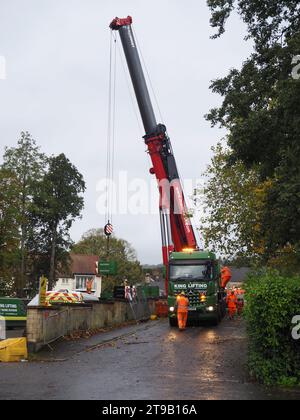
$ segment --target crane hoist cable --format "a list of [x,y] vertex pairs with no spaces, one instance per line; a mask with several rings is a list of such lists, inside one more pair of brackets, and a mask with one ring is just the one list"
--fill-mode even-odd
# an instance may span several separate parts
[[135,101],[133,93],[130,88],[129,78],[119,44],[117,41],[117,37],[114,31],[111,31],[110,41],[109,64],[109,80],[108,103],[107,143],[106,172],[106,198],[105,223],[104,232],[108,240],[107,243],[107,252],[109,255],[109,239],[113,232],[113,214],[114,198],[115,190],[114,192],[115,169],[116,121],[116,93],[117,71],[117,49],[119,54],[127,86],[131,100],[133,109],[141,137],[143,136],[143,132],[139,118],[137,113]]
[[106,224],[104,228],[104,232],[107,237],[107,251],[109,254],[109,239],[113,232],[113,227],[112,223],[113,219],[114,189],[114,177],[115,155],[116,121],[116,86],[117,66],[117,62],[116,58],[117,54],[116,41],[116,37],[111,30],[110,43],[109,66],[109,80],[108,103],[108,112],[107,135],[107,145],[106,168],[106,198],[105,221]]

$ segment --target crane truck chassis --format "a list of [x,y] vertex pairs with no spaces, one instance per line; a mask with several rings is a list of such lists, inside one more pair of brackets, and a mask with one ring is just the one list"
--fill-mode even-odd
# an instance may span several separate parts
[[[129,16],[123,19],[115,18],[110,25],[111,30],[118,31],[120,36],[128,67],[146,134],[144,140],[152,163],[151,174],[156,176],[160,198],[159,208],[161,229],[163,262],[166,270],[166,293],[168,298],[170,326],[177,326],[176,301],[177,297],[183,290],[189,300],[189,306],[188,323],[199,323],[203,321],[209,321],[217,325],[225,315],[226,309],[226,297],[224,285],[221,280],[220,266],[215,254],[199,250],[194,230],[189,216],[180,178],[170,139],[165,126],[157,122],[148,89],[140,59],[137,45],[132,27],[132,18]],[[162,185],[166,180],[169,186],[169,194],[164,191]]]
[[188,323],[198,325],[203,322],[208,322],[214,325],[218,325],[226,314],[226,294],[224,289],[221,284],[220,266],[216,257],[213,253],[202,251],[195,251],[191,252],[182,252],[178,253],[174,252],[170,254],[169,267],[169,289],[168,293],[169,319],[171,326],[177,326],[176,304],[177,296],[183,291],[189,299],[189,304]]

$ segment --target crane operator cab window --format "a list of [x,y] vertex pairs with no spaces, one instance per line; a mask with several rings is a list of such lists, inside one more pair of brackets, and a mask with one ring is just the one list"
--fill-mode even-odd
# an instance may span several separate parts
[[169,294],[172,296],[178,296],[182,291],[186,292],[191,304],[200,302],[204,303],[204,296],[215,294],[216,282],[215,270],[216,266],[210,261],[188,261],[182,260],[180,261],[175,261],[170,264],[169,279]]
[[204,280],[209,281],[213,280],[214,276],[214,272],[213,267],[211,263],[199,264],[191,264],[191,262],[185,263],[181,260],[180,264],[170,264],[170,281],[200,281]]

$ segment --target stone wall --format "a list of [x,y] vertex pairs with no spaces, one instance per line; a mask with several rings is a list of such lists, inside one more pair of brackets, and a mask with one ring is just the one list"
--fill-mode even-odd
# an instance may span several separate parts
[[145,301],[133,304],[123,301],[114,301],[112,302],[103,302],[79,305],[62,305],[45,308],[46,307],[28,307],[27,320],[27,339],[30,352],[36,352],[46,345],[51,343],[75,331],[101,328],[108,327],[115,327],[129,321],[138,320],[147,320],[154,310],[154,302],[150,301]]

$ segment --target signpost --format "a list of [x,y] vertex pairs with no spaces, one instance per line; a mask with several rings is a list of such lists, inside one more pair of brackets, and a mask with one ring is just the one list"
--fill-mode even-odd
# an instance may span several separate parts
[[15,298],[0,298],[0,320],[6,322],[6,327],[24,326],[26,322],[26,309],[24,304],[22,300]]
[[6,322],[4,317],[0,316],[0,340],[5,340],[6,338]]
[[46,301],[47,287],[47,283],[48,281],[46,277],[44,276],[43,275],[40,279],[39,286],[39,306],[46,306]]
[[115,261],[109,261],[107,262],[99,262],[99,266],[98,264],[99,270],[99,274],[104,275],[116,275],[117,273],[117,262]]

